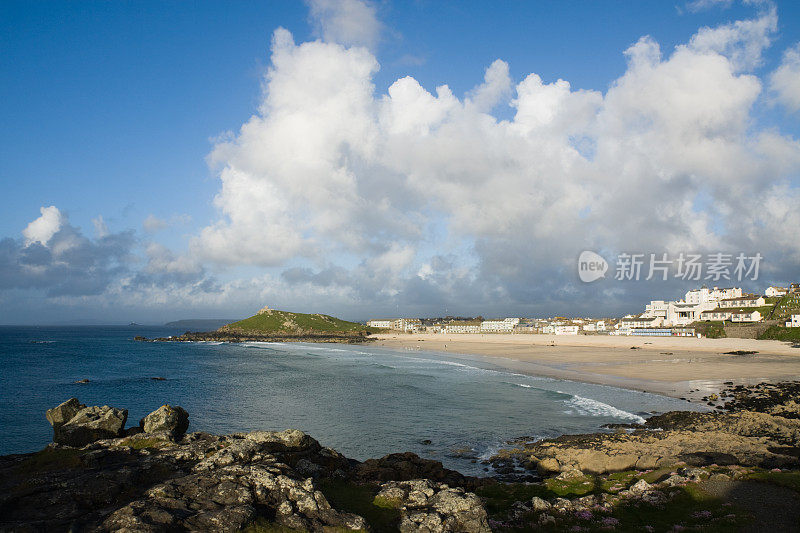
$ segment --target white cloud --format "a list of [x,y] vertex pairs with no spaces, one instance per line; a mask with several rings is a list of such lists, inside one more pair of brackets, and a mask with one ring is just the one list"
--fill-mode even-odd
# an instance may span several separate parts
[[162,230],[167,228],[169,225],[167,221],[159,218],[152,214],[149,214],[143,222],[143,226],[144,230],[148,233],[155,233]]
[[770,77],[770,88],[774,92],[776,100],[791,111],[795,112],[800,111],[800,43],[796,43],[793,47],[785,51],[781,63],[776,71],[773,72]]
[[368,48],[374,48],[378,42],[382,25],[377,18],[376,7],[371,2],[363,0],[308,0],[310,11],[310,17],[318,35],[327,42],[340,44],[348,46],[364,46]]
[[717,7],[725,9],[729,8],[733,4],[733,0],[694,0],[686,3],[686,8],[691,12],[697,12]]
[[[800,170],[800,147],[794,139],[771,130],[759,130],[751,110],[762,94],[762,80],[748,72],[759,63],[778,23],[774,8],[770,8],[751,19],[702,30],[666,57],[652,38],[644,37],[626,51],[628,70],[604,93],[575,89],[566,80],[546,81],[533,72],[512,87],[508,65],[500,59],[488,66],[484,80],[461,99],[444,84],[431,92],[410,76],[396,80],[384,94],[376,94],[372,81],[379,64],[364,48],[346,48],[333,42],[295,43],[287,30],[276,30],[261,108],[234,137],[216,145],[210,160],[219,167],[222,186],[215,200],[222,216],[193,240],[192,249],[201,256],[222,264],[276,266],[299,262],[320,270],[293,270],[288,279],[295,283],[350,286],[360,298],[408,290],[411,279],[428,285],[420,292],[476,291],[495,296],[524,293],[542,274],[564,285],[562,293],[569,294],[574,258],[586,248],[667,252],[727,248],[800,251],[800,243],[784,242],[778,229],[773,240],[761,208],[781,209],[776,190],[790,202],[799,198],[790,178]],[[463,242],[458,261],[434,263],[433,256],[451,248]],[[512,120],[497,120],[490,110],[505,101],[516,111]],[[748,220],[764,230],[746,231],[743,223]],[[456,286],[444,273],[446,268],[460,280]]]
[[28,224],[22,232],[27,245],[38,242],[46,246],[50,240],[60,229],[64,220],[63,216],[57,207],[53,206],[39,208],[41,216]]
[[770,46],[772,36],[777,30],[778,17],[775,6],[769,6],[761,15],[754,19],[738,21],[712,28],[706,27],[699,30],[691,39],[689,46],[693,51],[700,53],[715,53],[725,55],[736,71],[744,71],[751,70],[760,65],[762,61],[762,51]]
[[92,219],[93,225],[94,225],[96,234],[98,238],[106,237],[109,233],[109,229],[102,215],[98,215],[96,218]]

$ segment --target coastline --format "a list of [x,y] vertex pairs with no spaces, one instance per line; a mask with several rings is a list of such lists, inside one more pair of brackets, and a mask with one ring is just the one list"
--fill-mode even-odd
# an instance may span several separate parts
[[[800,350],[780,341],[729,338],[719,339],[704,339],[675,337],[577,336],[507,334],[419,334],[383,333],[374,335],[374,346],[395,349],[418,350],[479,358],[506,369],[531,375],[610,386],[698,401],[712,394],[716,394],[728,384],[750,385],[762,382],[779,382],[800,377]],[[754,354],[732,355],[724,352],[758,352]]]

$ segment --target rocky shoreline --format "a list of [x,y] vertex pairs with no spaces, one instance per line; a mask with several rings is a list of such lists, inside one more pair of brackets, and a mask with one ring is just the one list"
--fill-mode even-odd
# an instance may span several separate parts
[[297,342],[363,344],[374,340],[365,332],[341,333],[333,333],[329,334],[321,333],[271,334],[262,334],[250,332],[242,332],[234,330],[219,330],[208,332],[186,332],[181,335],[166,337],[160,337],[152,339],[137,335],[134,340],[144,342],[227,342],[231,343],[252,342]]
[[[126,430],[127,410],[104,406],[84,406],[74,398],[46,412],[54,431],[54,443],[36,453],[0,457],[0,531],[244,531],[257,532],[326,531],[478,532],[495,531],[798,531],[800,511],[800,381],[751,387],[731,386],[711,401],[722,408],[709,413],[671,412],[650,418],[643,424],[614,425],[605,433],[566,435],[546,441],[518,440],[491,460],[496,478],[471,478],[411,453],[399,453],[361,462],[347,458],[298,430],[256,432],[215,435],[200,432],[188,433],[189,415],[181,407],[165,405]],[[536,481],[505,482],[521,471]]]

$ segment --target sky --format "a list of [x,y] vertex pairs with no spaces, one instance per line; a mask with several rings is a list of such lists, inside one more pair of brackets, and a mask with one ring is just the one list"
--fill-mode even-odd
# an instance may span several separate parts
[[[697,285],[737,285],[752,291],[800,280],[800,7],[797,2],[713,0],[533,2],[310,0],[303,2],[0,2],[0,182],[4,190],[0,212],[0,324],[165,322],[182,318],[243,318],[265,306],[302,312],[323,312],[355,320],[396,316],[616,316],[640,310],[651,299],[676,299]],[[579,274],[578,256],[592,250],[609,263],[605,276],[587,283]],[[706,268],[699,279],[682,277],[680,258],[699,254]],[[738,256],[758,259],[759,270],[735,280]],[[629,256],[644,258],[641,280],[620,271]],[[668,274],[644,279],[654,257],[671,261]],[[708,263],[722,253],[727,275],[720,278]]]

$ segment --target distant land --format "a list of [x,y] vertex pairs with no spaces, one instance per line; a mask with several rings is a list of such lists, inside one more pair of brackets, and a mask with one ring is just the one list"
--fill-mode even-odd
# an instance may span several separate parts
[[[214,331],[190,332],[178,336],[153,339],[157,341],[221,341],[226,342],[271,341],[334,342],[364,342],[373,330],[363,324],[342,320],[328,315],[299,313],[276,310],[264,307],[256,314],[240,321],[216,321],[212,326],[224,324]],[[201,328],[197,322],[188,320],[167,324],[188,324]],[[143,337],[136,337],[136,340],[150,340]],[[207,323],[205,329],[210,329]]]
[[181,320],[173,321],[163,324],[168,327],[185,328],[188,330],[215,330],[237,321],[239,319],[185,319]]

